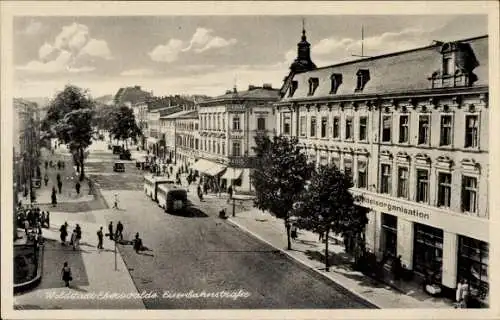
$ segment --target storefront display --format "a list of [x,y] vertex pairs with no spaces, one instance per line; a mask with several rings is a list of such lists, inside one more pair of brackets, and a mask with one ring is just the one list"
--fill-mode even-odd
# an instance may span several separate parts
[[414,226],[415,230],[414,234],[414,270],[425,276],[431,276],[435,283],[441,283],[442,273],[443,243],[443,230],[431,227],[426,225],[415,223]]
[[488,273],[489,257],[489,247],[488,243],[467,237],[461,236],[459,238],[458,261],[458,277],[457,281],[461,279],[467,279],[469,282],[471,296],[486,302],[487,300],[489,289]]
[[389,214],[382,213],[382,242],[381,247],[384,253],[384,254],[389,254],[392,256],[396,256],[397,252],[397,217]]

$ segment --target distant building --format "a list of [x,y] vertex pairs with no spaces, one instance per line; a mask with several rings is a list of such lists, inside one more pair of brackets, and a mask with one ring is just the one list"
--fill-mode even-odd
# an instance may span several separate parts
[[183,110],[183,106],[169,106],[166,107],[155,109],[147,112],[147,121],[143,130],[146,142],[147,149],[151,151],[155,155],[161,157],[165,157],[166,148],[165,123],[162,118],[169,115]]
[[255,146],[255,136],[267,134],[271,136],[275,134],[275,113],[273,105],[279,98],[279,90],[273,89],[270,85],[266,84],[261,87],[249,86],[247,91],[238,92],[236,89],[226,92],[226,94],[199,102],[198,112],[199,120],[200,137],[199,152],[200,160],[192,167],[219,184],[227,187],[232,184],[246,190],[251,190],[250,171],[253,165],[252,161],[254,156],[252,147]]
[[118,106],[124,105],[130,107],[139,104],[147,102],[152,96],[152,92],[143,91],[140,86],[135,86],[131,87],[120,88],[117,92],[114,97],[114,104]]
[[[434,275],[435,282],[444,288],[444,292],[452,294],[459,279],[465,278],[469,280],[472,296],[487,303],[489,287],[488,272],[489,236],[488,184],[489,172],[488,36],[445,43],[436,43],[426,47],[317,68],[304,62],[291,67],[299,70],[286,78],[281,93],[283,98],[275,105],[279,109],[277,126],[279,134],[298,137],[304,152],[318,164],[332,163],[354,178],[353,194],[361,196],[358,205],[368,211],[369,222],[365,232],[366,246],[380,257],[386,254],[401,256],[403,264],[418,276]],[[297,61],[307,60],[305,56]]]

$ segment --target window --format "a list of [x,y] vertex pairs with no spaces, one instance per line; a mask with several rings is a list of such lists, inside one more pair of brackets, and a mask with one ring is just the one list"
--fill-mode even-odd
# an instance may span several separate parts
[[338,157],[332,157],[332,162],[336,168],[340,168],[340,158]]
[[443,207],[450,207],[451,199],[451,181],[452,177],[450,173],[439,173],[438,176],[438,206]]
[[234,116],[233,119],[233,130],[240,130],[240,118],[238,116]]
[[344,171],[345,175],[346,175],[352,178],[352,168],[353,164],[352,159],[345,158],[344,161]]
[[217,116],[217,130],[221,130],[221,117],[219,113]]
[[452,137],[452,116],[450,115],[442,115],[441,118],[441,131],[440,142],[440,146],[447,146],[451,145]]
[[367,117],[365,116],[359,118],[359,140],[361,141],[365,141],[367,138]]
[[391,123],[392,119],[391,116],[383,116],[382,123],[383,121],[382,128],[382,142],[390,142],[391,140]]
[[466,117],[465,140],[465,145],[463,145],[467,148],[477,148],[478,146],[478,116],[476,115],[467,115]]
[[207,140],[204,140],[204,150],[207,151],[208,151],[207,144]]
[[334,117],[333,122],[333,138],[340,138],[340,118],[338,117]]
[[357,187],[360,188],[367,188],[367,162],[365,161],[358,161],[358,170]]
[[222,142],[221,149],[223,155],[225,155],[225,142]]
[[291,117],[289,113],[285,113],[283,116],[283,134],[287,135],[291,134]]
[[359,69],[357,73],[357,83],[355,91],[362,91],[364,88],[366,84],[370,79],[370,77],[369,70],[365,69]]
[[289,92],[289,97],[292,97],[294,93],[298,87],[298,82],[296,81],[292,81],[291,84]]
[[402,198],[406,198],[407,200],[409,193],[409,171],[407,167],[399,167],[398,170],[398,192],[397,196]]
[[458,279],[468,279],[470,292],[471,296],[486,302],[489,290],[488,272],[489,260],[489,247],[488,243],[478,240],[463,236],[459,236],[458,270]]
[[463,176],[462,181],[462,211],[466,212],[475,213],[477,209],[477,197],[478,193],[477,186],[477,180],[475,177]]
[[384,213],[382,213],[382,224],[381,222],[382,228],[382,246],[384,253],[388,253],[392,255],[392,256],[396,256],[397,252],[397,217],[395,216]]
[[434,274],[436,283],[441,283],[443,250],[443,230],[435,228],[415,222],[414,227],[415,234],[414,239],[414,270],[422,274]]
[[266,130],[266,122],[264,117],[259,117],[257,120],[257,130]]
[[453,73],[453,66],[451,57],[445,57],[443,60],[443,75],[452,75]]
[[422,202],[427,203],[428,201],[429,186],[428,175],[428,170],[424,169],[417,169],[417,188],[416,201],[418,202]]
[[388,164],[382,164],[381,167],[381,176],[380,191],[381,193],[390,194],[391,190],[391,166]]
[[353,119],[352,117],[348,117],[347,119],[346,117],[345,135],[345,139],[348,140],[353,139]]
[[419,125],[418,140],[418,144],[428,144],[429,142],[429,129],[430,117],[427,115],[421,115],[419,118]]
[[310,135],[311,137],[315,137],[316,135],[316,118],[315,116],[311,116],[310,123]]
[[325,138],[327,136],[327,132],[328,118],[326,117],[322,117],[321,120],[321,138]]
[[335,94],[342,83],[342,74],[333,74],[331,77],[331,87],[330,92],[331,94]]
[[306,136],[306,128],[307,124],[306,120],[306,116],[301,116],[300,119],[300,136]]
[[399,142],[402,143],[406,143],[408,142],[409,132],[409,116],[407,115],[401,115],[399,120]]
[[225,118],[223,115],[222,120],[222,129],[225,131],[226,130],[225,125]]
[[198,150],[199,148],[199,140],[197,139],[195,139],[195,149]]
[[319,79],[317,78],[309,78],[309,90],[308,94],[309,96],[313,95],[317,88],[319,84]]
[[236,141],[234,142],[233,143],[233,156],[241,156],[241,149],[240,142]]

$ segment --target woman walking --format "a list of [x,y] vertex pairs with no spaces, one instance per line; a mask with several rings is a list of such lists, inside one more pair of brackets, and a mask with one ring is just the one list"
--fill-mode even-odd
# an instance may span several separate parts
[[72,281],[72,278],[71,269],[68,265],[68,262],[64,262],[64,265],[61,272],[62,276],[62,280],[65,282],[65,286],[68,287],[70,286],[70,281]]

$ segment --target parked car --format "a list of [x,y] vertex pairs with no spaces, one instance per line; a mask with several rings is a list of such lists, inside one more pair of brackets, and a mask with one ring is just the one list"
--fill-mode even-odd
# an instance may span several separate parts
[[119,157],[121,161],[122,160],[131,160],[131,152],[129,150],[125,150],[121,152]]
[[112,145],[112,150],[113,154],[120,154],[122,151],[122,147],[118,145],[114,145],[113,147]]
[[115,172],[125,172],[125,163],[121,162],[122,161],[118,161],[114,163],[113,170]]

